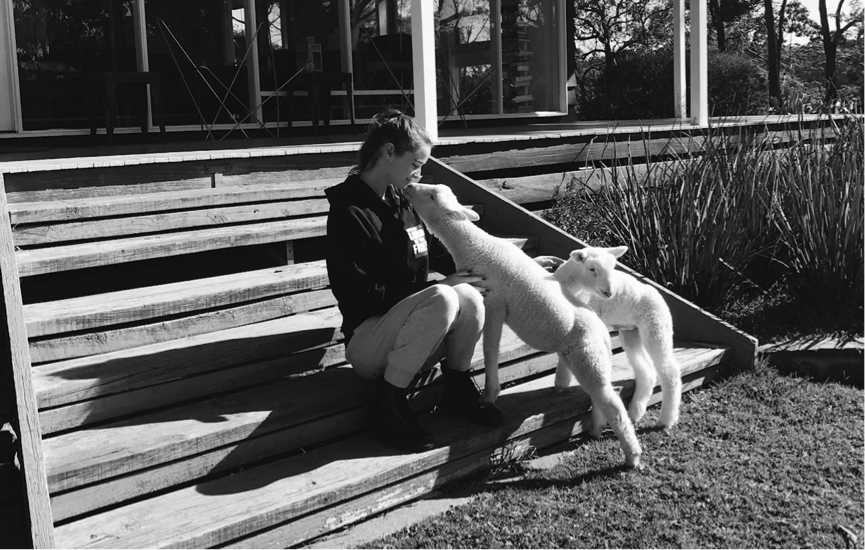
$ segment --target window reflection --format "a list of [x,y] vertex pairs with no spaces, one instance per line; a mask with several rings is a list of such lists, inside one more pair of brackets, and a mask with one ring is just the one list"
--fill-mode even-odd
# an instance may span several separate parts
[[[90,121],[88,75],[108,71],[135,71],[135,43],[132,14],[132,0],[112,0],[85,2],[70,0],[14,0],[14,16],[22,116],[25,130],[36,130],[53,128],[88,128]],[[132,113],[121,108],[117,125],[129,125]]]

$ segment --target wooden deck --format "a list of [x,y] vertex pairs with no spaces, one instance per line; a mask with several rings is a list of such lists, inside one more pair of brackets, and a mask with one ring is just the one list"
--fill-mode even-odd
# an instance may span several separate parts
[[[340,181],[354,161],[357,140],[324,144],[137,152],[66,150],[66,157],[5,159],[0,164],[0,212],[12,222],[0,225],[7,364],[16,393],[33,542],[45,547],[283,547],[303,544],[343,526],[417,498],[446,483],[482,469],[502,447],[547,446],[583,432],[591,404],[578,386],[560,395],[551,391],[555,357],[532,350],[510,333],[502,342],[503,426],[492,430],[461,424],[434,409],[442,388],[437,375],[421,382],[412,404],[441,443],[428,453],[395,453],[367,437],[362,428],[370,387],[345,363],[340,322],[323,263],[324,189]],[[637,130],[623,128],[601,148],[593,129],[524,129],[522,133],[444,137],[423,177],[451,186],[462,202],[479,208],[486,231],[508,237],[529,254],[565,255],[584,244],[521,208],[549,197],[549,188],[528,182],[546,181],[619,155]],[[648,280],[659,289],[672,310],[686,390],[699,388],[727,368],[746,369],[753,363],[757,341]],[[633,389],[633,373],[617,346],[614,376],[625,400]],[[679,126],[657,126],[659,155],[678,142],[687,151]],[[482,382],[482,353],[477,348],[473,364],[476,381]],[[755,121],[755,131],[783,131]],[[466,172],[488,177],[476,182]],[[514,183],[501,189],[502,176]]]

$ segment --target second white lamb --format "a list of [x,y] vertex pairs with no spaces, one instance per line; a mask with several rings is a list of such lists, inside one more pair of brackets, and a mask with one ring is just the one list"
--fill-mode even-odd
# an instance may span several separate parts
[[[628,249],[624,246],[609,248],[588,247],[572,251],[568,260],[557,269],[554,276],[566,291],[595,311],[608,328],[619,332],[620,342],[635,372],[635,391],[628,409],[630,419],[635,423],[642,419],[652,394],[659,374],[664,398],[657,426],[670,429],[678,423],[682,388],[680,367],[673,354],[673,320],[667,304],[656,289],[639,281],[630,274],[615,269],[617,261]],[[571,377],[568,369],[558,368],[555,387],[562,389],[569,385]]]

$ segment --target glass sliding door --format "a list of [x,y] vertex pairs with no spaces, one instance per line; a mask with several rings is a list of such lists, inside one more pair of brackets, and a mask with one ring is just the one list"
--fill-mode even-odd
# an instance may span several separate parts
[[413,68],[410,11],[410,0],[354,0],[350,14],[351,24],[352,69],[354,74],[356,114],[359,118],[368,118],[388,106],[394,106],[406,112],[413,112]]
[[[289,120],[309,120],[310,106],[306,85],[296,85],[289,95],[287,84],[312,55],[316,69],[328,73],[353,73],[355,117],[365,120],[389,105],[413,114],[414,88],[410,0],[12,0],[23,130],[89,129],[94,101],[93,75],[105,72],[158,71],[162,80],[162,109],[167,126],[258,125],[257,117],[271,126],[285,124]],[[439,117],[496,117],[504,115],[562,111],[564,88],[564,0],[435,0],[435,84]],[[139,126],[139,90],[120,87],[117,91],[118,118],[115,126]],[[333,80],[327,114],[331,120],[348,120],[351,108],[341,80]]]
[[436,37],[437,50],[436,61],[438,116],[445,117],[496,113],[499,76],[495,59],[496,41],[492,39],[495,22],[490,0],[442,0],[437,14]]
[[[133,0],[94,0],[90,1],[66,0],[13,0],[17,56],[23,127],[25,131],[66,128],[89,128],[92,94],[88,77],[93,74],[112,71],[136,71],[136,49],[133,16]],[[125,101],[123,95],[131,92],[118,88],[119,117],[116,126],[137,126],[136,101]]]
[[194,125],[233,124],[244,119],[249,112],[250,102],[246,60],[251,56],[246,37],[246,20],[244,2],[240,0],[147,0],[145,5],[149,70],[161,73],[163,91],[162,103],[167,125]]
[[559,8],[559,0],[441,0],[437,16],[436,31],[437,50],[436,63],[439,116],[497,115],[559,110],[562,78],[560,64],[561,59]]
[[[259,32],[257,44],[259,55],[259,71],[263,104],[262,109],[265,122],[284,122],[289,117],[300,120],[310,118],[310,105],[306,86],[293,86],[294,80],[302,78],[299,72],[310,62],[310,70],[326,73],[344,72],[341,51],[344,41],[339,28],[339,16],[340,2],[336,0],[256,0],[257,21],[266,22],[269,32]],[[349,119],[346,95],[341,90],[334,90],[333,96],[344,99],[322,106],[330,111],[330,118]],[[291,90],[291,97],[286,96]]]
[[558,0],[499,0],[501,4],[501,24],[502,64],[503,113],[526,113],[559,110],[562,90],[561,58],[564,54],[561,50],[559,37],[562,31],[558,12],[559,4]]

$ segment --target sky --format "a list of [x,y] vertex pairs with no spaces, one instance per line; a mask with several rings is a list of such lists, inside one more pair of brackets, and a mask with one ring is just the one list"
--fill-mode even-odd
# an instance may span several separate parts
[[[818,0],[799,0],[809,11],[811,18],[819,23],[819,17]],[[829,14],[834,14],[838,4],[838,0],[827,0],[826,3]],[[842,13],[849,13],[849,9],[851,4],[851,0],[845,0],[844,5],[842,9]]]

